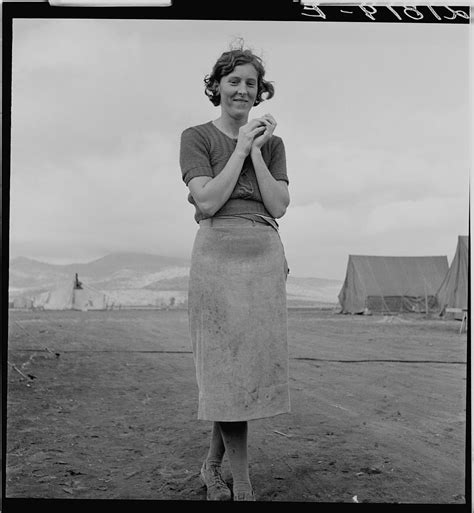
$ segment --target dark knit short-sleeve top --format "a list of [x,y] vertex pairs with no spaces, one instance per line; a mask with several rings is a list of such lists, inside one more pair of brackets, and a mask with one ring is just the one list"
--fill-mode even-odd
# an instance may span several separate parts
[[[204,176],[215,177],[222,171],[235,149],[237,140],[226,135],[211,122],[185,129],[181,135],[180,162],[183,180],[187,186],[192,177]],[[250,154],[245,160],[237,183],[229,199],[214,216],[242,214],[259,214],[271,217],[264,205]],[[263,159],[273,177],[277,180],[289,182],[286,167],[285,147],[281,138],[274,135],[261,148]],[[187,198],[196,207],[195,220],[198,222],[206,217],[198,208],[191,194]]]

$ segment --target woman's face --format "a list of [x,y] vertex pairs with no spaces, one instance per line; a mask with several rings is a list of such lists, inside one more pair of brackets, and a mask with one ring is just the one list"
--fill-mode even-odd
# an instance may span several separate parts
[[247,118],[250,110],[256,100],[258,89],[258,75],[255,67],[251,64],[237,65],[231,73],[221,78],[219,85],[219,91],[221,99],[221,109],[231,117],[236,119]]

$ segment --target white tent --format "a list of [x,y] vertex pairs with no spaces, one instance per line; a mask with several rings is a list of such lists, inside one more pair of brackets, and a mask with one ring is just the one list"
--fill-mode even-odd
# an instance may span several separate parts
[[79,289],[76,285],[76,280],[71,280],[60,284],[49,291],[41,293],[33,299],[33,308],[38,308],[46,310],[102,310],[107,309],[108,303],[108,298],[104,293],[82,283]]
[[38,308],[48,310],[65,310],[72,309],[73,305],[73,284],[69,282],[58,284],[54,289],[44,292],[33,298],[33,308]]
[[73,294],[73,309],[85,311],[90,310],[103,310],[107,309],[108,301],[107,296],[103,293],[84,284],[82,289],[74,289]]

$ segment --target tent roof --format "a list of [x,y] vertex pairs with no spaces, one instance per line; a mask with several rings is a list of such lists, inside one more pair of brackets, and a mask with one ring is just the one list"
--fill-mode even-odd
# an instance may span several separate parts
[[469,236],[460,236],[462,235],[458,236],[458,244],[462,246],[463,248],[467,250],[468,248],[469,240]]
[[447,256],[384,256],[362,255],[349,255],[348,272],[354,272],[365,296],[416,296],[435,295],[448,270],[448,263]]
[[446,307],[457,308],[467,308],[468,292],[468,275],[469,257],[468,252],[469,240],[469,236],[458,236],[458,242],[455,254],[453,260],[444,280],[437,291],[438,300],[442,308]]

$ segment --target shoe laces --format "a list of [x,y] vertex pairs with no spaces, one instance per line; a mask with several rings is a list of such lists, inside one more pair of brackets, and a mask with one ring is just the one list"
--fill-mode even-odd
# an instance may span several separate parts
[[210,465],[206,464],[204,468],[206,473],[206,477],[209,481],[208,485],[213,486],[217,485],[220,486],[227,486],[222,477],[221,472],[221,466],[213,464]]

